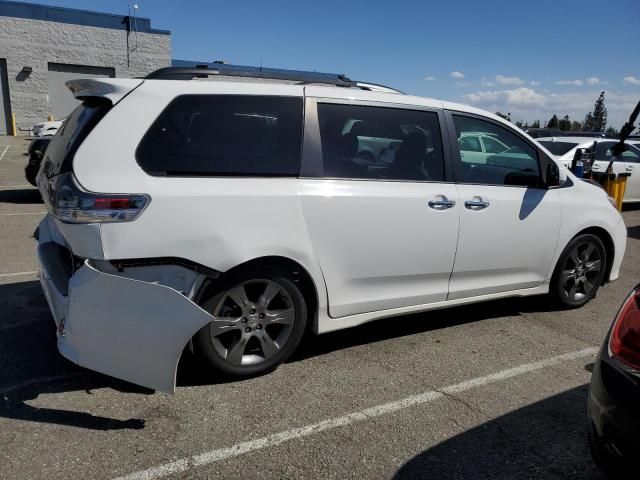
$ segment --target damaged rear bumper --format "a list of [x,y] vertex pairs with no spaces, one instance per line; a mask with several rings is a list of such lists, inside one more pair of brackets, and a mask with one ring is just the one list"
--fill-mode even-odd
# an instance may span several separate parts
[[64,357],[83,367],[159,391],[173,393],[175,389],[176,372],[181,353],[193,334],[212,320],[211,316],[178,290],[164,285],[102,271],[88,260],[70,275],[65,274],[64,259],[59,253],[58,244],[52,242],[45,219],[41,225],[38,255],[40,266],[39,278],[58,329],[57,348]]

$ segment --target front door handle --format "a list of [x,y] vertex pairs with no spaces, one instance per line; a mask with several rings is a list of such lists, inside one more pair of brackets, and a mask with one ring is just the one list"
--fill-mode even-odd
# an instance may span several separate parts
[[428,206],[433,209],[438,210],[445,210],[454,207],[456,202],[448,199],[444,196],[440,196],[440,199],[436,200],[428,200]]
[[626,171],[633,171],[633,166],[627,166],[626,169]]
[[467,209],[474,210],[481,210],[486,208],[491,204],[487,201],[483,200],[479,197],[475,197],[471,200],[465,201],[464,204]]

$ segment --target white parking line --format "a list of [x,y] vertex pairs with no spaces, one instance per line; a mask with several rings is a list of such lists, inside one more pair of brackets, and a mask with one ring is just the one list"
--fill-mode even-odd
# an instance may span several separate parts
[[35,191],[37,190],[33,185],[29,184],[23,184],[21,185],[0,185],[0,190],[24,189],[31,189]]
[[34,323],[41,320],[38,318],[31,318],[27,320],[23,320],[16,322],[4,324],[0,323],[0,331],[7,330],[14,328],[23,327],[30,324]]
[[7,394],[17,390],[21,390],[28,387],[32,385],[63,382],[74,378],[82,374],[81,372],[73,372],[69,373],[55,376],[44,377],[40,377],[32,379],[7,387],[0,392],[0,394],[5,401],[8,400]]
[[35,271],[27,271],[23,272],[5,273],[0,273],[0,278],[4,278],[20,276],[26,276],[35,275],[39,272]]
[[46,211],[42,211],[38,212],[31,212],[11,213],[0,213],[0,216],[12,216],[31,215],[43,215],[47,213]]
[[598,348],[587,348],[582,350],[567,353],[484,376],[476,378],[440,389],[426,392],[358,411],[339,417],[298,428],[288,430],[257,439],[240,443],[230,447],[215,450],[185,458],[120,477],[115,480],[150,480],[165,477],[169,475],[186,472],[192,468],[210,464],[250,452],[278,445],[288,441],[316,434],[325,431],[367,420],[418,405],[425,404],[452,394],[456,394],[482,386],[494,383],[573,360],[593,356],[598,352]]
[[[10,146],[8,144],[4,149],[4,150],[0,155],[0,160],[1,162],[4,157]],[[0,148],[2,148],[1,145]]]
[[12,216],[31,215],[42,215],[48,213],[45,211],[38,211],[34,212],[26,212],[6,213],[0,213],[0,216]]

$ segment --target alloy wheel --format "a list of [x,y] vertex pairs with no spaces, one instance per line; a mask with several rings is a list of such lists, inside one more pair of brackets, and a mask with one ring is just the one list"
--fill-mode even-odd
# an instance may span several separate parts
[[572,248],[565,260],[562,271],[562,289],[569,299],[575,301],[579,301],[590,295],[596,288],[602,266],[602,256],[600,251],[593,242],[585,242],[578,244]]
[[216,353],[223,359],[235,366],[254,365],[270,359],[281,350],[289,338],[293,329],[296,316],[294,304],[290,295],[284,286],[274,280],[266,279],[256,279],[240,283],[223,294],[211,313],[214,318],[209,327],[210,339]]

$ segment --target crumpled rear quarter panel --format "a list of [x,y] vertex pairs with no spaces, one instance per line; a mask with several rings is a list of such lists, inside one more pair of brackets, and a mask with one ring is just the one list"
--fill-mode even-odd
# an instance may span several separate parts
[[61,353],[71,361],[87,368],[153,389],[169,393],[174,393],[177,365],[182,351],[193,333],[211,321],[212,317],[193,302],[172,288],[108,274],[99,271],[87,263],[70,280],[69,308],[66,321],[66,334],[58,339],[58,347]]

